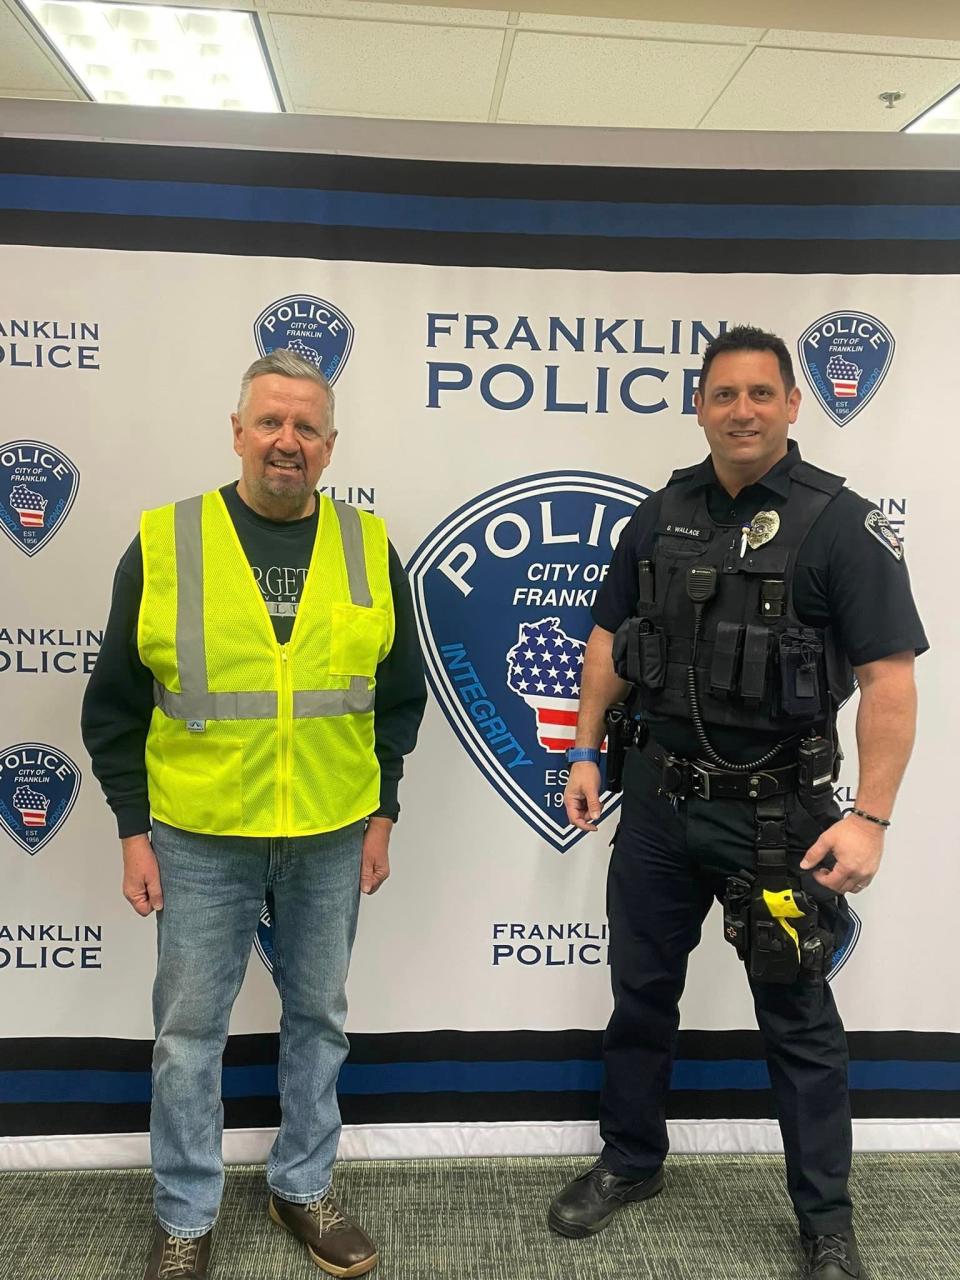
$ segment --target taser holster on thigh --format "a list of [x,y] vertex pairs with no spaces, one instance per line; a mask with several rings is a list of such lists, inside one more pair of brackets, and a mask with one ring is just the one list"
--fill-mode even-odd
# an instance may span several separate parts
[[745,961],[751,978],[765,982],[792,983],[801,978],[819,982],[826,973],[833,948],[832,935],[819,926],[819,911],[813,899],[801,889],[799,879],[788,872],[785,809],[783,794],[758,801],[756,809],[756,870],[753,876],[743,874],[727,880],[723,904],[725,936]]

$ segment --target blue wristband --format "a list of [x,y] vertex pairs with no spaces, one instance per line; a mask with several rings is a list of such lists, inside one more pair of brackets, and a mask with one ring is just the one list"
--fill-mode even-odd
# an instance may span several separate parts
[[600,758],[600,749],[583,747],[575,747],[567,749],[566,754],[566,759],[569,764],[581,762],[589,762],[599,766]]

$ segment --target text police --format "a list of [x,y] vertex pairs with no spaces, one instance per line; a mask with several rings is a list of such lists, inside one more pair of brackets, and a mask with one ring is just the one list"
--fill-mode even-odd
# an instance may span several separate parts
[[[540,369],[504,360],[478,369],[460,360],[427,361],[427,408],[439,408],[452,395],[475,388],[484,404],[501,411],[518,410],[532,403],[546,412],[603,414],[620,405],[636,414],[654,414],[678,405],[681,414],[693,414],[700,353],[716,335],[727,329],[727,320],[713,322],[711,328],[702,320],[591,317],[551,315],[535,319],[523,314],[505,319],[486,313],[427,312],[427,349],[454,348],[479,352],[479,360],[488,352],[563,353],[566,363],[544,363]],[[696,368],[679,367],[677,362],[630,364],[620,357],[642,356],[697,358]],[[571,360],[570,353],[589,353],[609,360],[590,367]]]

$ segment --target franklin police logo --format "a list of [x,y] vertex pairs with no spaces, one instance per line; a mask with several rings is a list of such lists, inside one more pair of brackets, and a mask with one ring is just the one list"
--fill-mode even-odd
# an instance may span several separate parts
[[307,295],[291,295],[269,305],[256,320],[254,328],[256,342],[262,357],[279,348],[287,348],[315,365],[330,383],[334,382],[345,365],[353,345],[354,327],[342,311],[331,303],[318,297]]
[[[569,848],[585,834],[567,822],[562,796],[566,772],[565,751],[574,741],[584,648],[593,623],[589,611],[623,527],[650,490],[608,476],[576,472],[550,472],[507,483],[477,497],[443,521],[415,552],[409,567],[417,618],[431,687],[454,732],[494,788],[529,825],[560,852]],[[620,796],[603,792],[602,817],[618,806]]]
[[60,451],[44,443],[36,441],[14,441],[0,447],[0,528],[28,557],[37,553],[49,540],[63,523],[73,504],[79,484],[79,472],[72,462]]
[[0,824],[17,844],[27,853],[34,855],[54,836],[69,815],[79,791],[81,776],[80,771],[71,759],[58,749],[43,743],[20,743],[5,749],[0,755]]
[[877,391],[891,364],[895,346],[893,335],[878,319],[865,313],[850,311],[838,311],[822,317],[811,325],[800,338],[798,346],[800,361],[811,388],[831,418],[842,427],[861,411]]
[[844,932],[836,937],[836,943],[829,969],[825,976],[827,981],[832,980],[851,956],[861,933],[861,920],[853,910],[848,906],[846,922],[842,918],[838,923]]
[[274,947],[272,933],[272,921],[269,909],[265,902],[261,909],[254,941],[254,947],[263,963],[270,973],[274,973]]

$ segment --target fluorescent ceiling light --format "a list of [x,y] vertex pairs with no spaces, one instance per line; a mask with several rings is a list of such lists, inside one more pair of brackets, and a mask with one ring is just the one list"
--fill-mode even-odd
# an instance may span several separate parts
[[105,103],[276,112],[280,109],[255,22],[250,13],[210,9],[188,9],[163,6],[100,2],[96,0],[21,0],[93,99]]
[[959,86],[922,114],[907,127],[905,132],[915,133],[952,134],[960,133],[960,88]]

